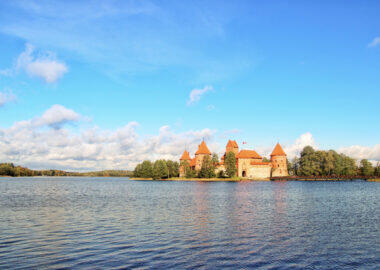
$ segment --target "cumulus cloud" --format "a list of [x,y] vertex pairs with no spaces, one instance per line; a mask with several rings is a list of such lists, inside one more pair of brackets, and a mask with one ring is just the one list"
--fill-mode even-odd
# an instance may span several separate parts
[[359,160],[364,159],[368,159],[374,161],[380,161],[380,144],[376,144],[376,145],[372,147],[366,146],[355,145],[347,147],[342,147],[337,151],[339,152],[347,155],[351,157]]
[[189,99],[187,102],[187,105],[192,105],[198,102],[204,94],[208,92],[213,90],[213,87],[211,86],[206,86],[202,89],[194,89],[190,92]]
[[44,114],[40,117],[34,120],[35,125],[40,126],[44,126],[46,125],[52,127],[56,129],[60,128],[63,124],[71,122],[76,122],[80,119],[80,115],[74,111],[70,109],[68,109],[61,105],[56,104],[44,112]]
[[8,103],[12,102],[16,100],[16,96],[13,94],[11,90],[5,90],[7,91],[0,92],[0,107],[1,107]]
[[[78,171],[83,171],[109,169],[133,169],[140,162],[146,159],[152,160],[165,159],[178,160],[185,148],[193,155],[202,139],[206,141],[212,152],[223,153],[226,141],[223,137],[221,145],[215,141],[216,131],[211,129],[193,130],[182,132],[175,132],[168,126],[163,126],[154,134],[146,136],[139,136],[137,129],[139,125],[137,122],[130,122],[125,125],[113,130],[103,130],[95,126],[78,131],[66,128],[67,124],[74,123],[80,124],[83,117],[78,113],[61,105],[54,105],[39,116],[26,120],[17,122],[8,128],[0,129],[0,160],[14,163],[36,169],[44,169],[49,168]],[[366,158],[374,160],[380,160],[380,145],[372,147],[353,146],[337,150],[355,158]],[[308,132],[303,134],[292,143],[282,145],[290,159],[299,154],[305,146],[310,145],[318,149],[312,134]],[[275,145],[270,146],[256,149],[261,154],[265,156],[270,154]],[[236,134],[240,130],[234,129],[221,134]]]
[[368,47],[375,47],[379,45],[380,45],[380,37],[375,37],[368,45]]
[[0,159],[37,169],[50,168],[79,171],[109,169],[133,169],[135,165],[145,159],[155,160],[163,158],[177,160],[185,148],[194,153],[200,141],[204,138],[208,143],[211,150],[217,149],[218,145],[213,140],[215,131],[206,129],[177,133],[171,130],[169,126],[164,126],[159,129],[157,134],[141,138],[136,131],[139,123],[131,122],[115,130],[104,130],[94,127],[78,132],[71,131],[65,128],[64,123],[75,122],[80,120],[79,114],[60,105],[54,105],[41,116],[28,120],[17,122],[9,128],[0,129]]
[[299,155],[305,146],[311,146],[315,149],[319,149],[318,148],[312,135],[310,132],[307,132],[303,134],[298,138],[297,138],[293,144],[287,145],[284,146],[284,150],[287,154],[289,159],[290,158],[294,158],[295,156],[299,156]]
[[16,62],[13,68],[9,69],[1,70],[0,74],[7,76],[11,76],[21,70],[25,71],[30,77],[37,77],[43,80],[47,83],[53,83],[58,81],[68,70],[66,64],[56,59],[55,55],[53,53],[49,52],[41,54],[37,54],[34,47],[30,44],[26,44],[25,51],[21,53],[18,57]]
[[[309,132],[305,132],[307,133],[302,134],[293,142],[285,143],[287,142],[281,142],[280,143],[287,155],[287,159],[292,159],[297,156],[299,156],[301,152],[305,146],[311,146],[315,149],[318,149],[318,145],[316,144],[314,139],[311,133]],[[270,146],[261,146],[257,147],[258,152],[264,156],[269,158],[271,153],[273,150],[275,146],[275,144],[274,144]]]

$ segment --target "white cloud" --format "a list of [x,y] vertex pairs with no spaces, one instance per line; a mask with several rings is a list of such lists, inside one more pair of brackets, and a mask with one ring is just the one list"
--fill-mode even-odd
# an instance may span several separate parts
[[56,104],[58,105],[54,105],[46,111],[44,113],[41,117],[34,120],[34,123],[38,126],[49,126],[55,128],[59,128],[64,124],[70,122],[76,122],[79,120],[80,116],[79,114],[70,109],[65,108],[64,106],[60,105]]
[[347,147],[342,147],[338,149],[338,152],[341,153],[345,154],[351,157],[359,160],[363,159],[367,159],[375,161],[380,161],[380,144],[377,144],[372,147],[366,146],[355,145]]
[[[205,139],[211,151],[223,154],[227,138],[222,138],[222,143],[218,144],[215,140],[216,131],[211,129],[193,130],[182,132],[175,132],[168,126],[162,126],[156,134],[140,137],[136,130],[139,124],[135,122],[130,122],[123,126],[114,130],[102,130],[95,126],[78,131],[65,128],[65,124],[72,123],[80,124],[83,116],[72,110],[59,105],[54,105],[41,115],[28,120],[16,122],[10,128],[0,129],[0,160],[14,163],[36,169],[43,169],[50,168],[79,171],[110,169],[133,169],[135,165],[143,160],[170,159],[177,161],[185,148],[193,155],[202,139]],[[300,153],[305,146],[310,145],[318,149],[311,132],[304,133],[292,143],[282,145],[290,160]],[[353,146],[337,150],[355,158],[366,158],[374,160],[380,160],[380,145],[372,147]],[[262,155],[269,155],[273,149],[274,145],[255,149]],[[240,131],[235,129],[221,134],[234,134]]]
[[380,45],[380,37],[376,37],[372,40],[373,41],[369,43],[368,46],[369,47],[375,47],[379,45]]
[[208,142],[211,151],[217,149],[218,145],[212,141],[215,131],[208,129],[178,133],[173,132],[169,126],[164,126],[159,129],[158,134],[140,138],[135,130],[139,123],[131,122],[124,126],[115,130],[101,130],[96,127],[86,129],[78,133],[65,128],[64,123],[80,121],[81,116],[77,113],[60,105],[54,105],[39,117],[14,123],[10,128],[0,130],[0,159],[37,169],[51,168],[80,171],[85,170],[118,169],[133,169],[137,163],[145,159],[155,160],[163,158],[177,160],[186,147],[193,154],[196,150],[197,146],[203,138]]
[[0,74],[6,76],[10,76],[16,73],[21,70],[25,71],[30,77],[37,77],[44,80],[47,83],[53,83],[57,81],[68,71],[66,64],[57,60],[55,56],[50,52],[36,55],[34,46],[30,44],[26,44],[26,50],[19,55],[15,64],[13,68],[1,70]]
[[201,99],[202,95],[203,95],[208,92],[213,90],[213,87],[211,86],[206,86],[202,89],[194,89],[190,92],[189,99],[187,102],[187,105],[192,105],[196,103]]
[[12,102],[16,100],[16,96],[13,94],[11,90],[5,90],[7,91],[0,92],[0,107],[1,107],[10,102]]
[[289,158],[291,159],[295,157],[295,156],[299,156],[301,152],[305,146],[311,146],[315,149],[319,149],[318,148],[312,135],[310,132],[307,132],[303,134],[298,138],[297,138],[293,144],[284,146],[284,150]]

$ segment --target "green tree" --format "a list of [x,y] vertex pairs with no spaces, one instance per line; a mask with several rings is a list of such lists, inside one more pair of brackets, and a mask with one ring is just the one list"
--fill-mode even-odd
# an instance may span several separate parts
[[151,161],[147,160],[145,160],[141,165],[141,176],[139,177],[148,178],[153,178],[153,167]]
[[380,177],[380,162],[378,162],[374,170],[374,176]]
[[174,177],[178,177],[179,175],[179,163],[175,161],[167,160],[166,159],[167,168],[168,166],[168,171],[169,175],[168,176],[169,178]]
[[363,176],[373,176],[374,174],[374,169],[371,163],[366,159],[362,159],[360,163],[360,171]]
[[188,178],[195,178],[197,175],[196,171],[189,166],[185,167],[185,177]]
[[226,169],[226,173],[227,177],[231,178],[235,176],[236,176],[237,172],[236,162],[236,158],[234,152],[231,151],[226,154],[226,156],[224,162]]
[[217,154],[215,153],[213,153],[211,159],[211,160],[215,167],[219,162],[219,159]]
[[203,178],[211,178],[215,177],[215,167],[210,157],[209,156],[205,156],[202,161],[201,169],[200,170],[198,174],[198,177]]
[[225,172],[222,170],[220,170],[217,175],[218,178],[226,178]]
[[163,179],[168,178],[168,168],[166,163],[165,160],[156,160],[153,166],[153,179]]
[[334,162],[335,160],[333,151],[329,150],[331,151],[325,152],[323,152],[323,175],[331,175],[333,171],[334,167]]
[[142,164],[138,163],[133,172],[133,176],[136,177],[142,177]]
[[301,153],[300,158],[300,162],[299,174],[302,175],[308,176],[313,175],[315,175],[316,170],[314,162],[315,162],[315,153],[314,149],[310,146],[306,146]]
[[263,162],[270,162],[270,159],[266,158],[268,157],[263,157]]
[[291,171],[289,171],[289,174],[292,175],[300,175],[300,159],[298,157],[294,157],[292,161],[291,162]]

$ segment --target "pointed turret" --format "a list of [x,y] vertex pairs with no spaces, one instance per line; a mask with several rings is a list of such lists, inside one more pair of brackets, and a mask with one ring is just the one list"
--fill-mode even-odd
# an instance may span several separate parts
[[185,150],[182,155],[180,159],[181,161],[184,160],[191,160],[190,156],[188,151]]
[[226,146],[226,148],[238,148],[237,142],[234,140],[229,140]]
[[272,172],[272,177],[284,176],[288,175],[286,154],[278,142],[271,154]]
[[211,155],[211,153],[206,144],[203,140],[202,142],[198,147],[198,149],[195,154],[197,155],[200,154],[204,154]]
[[234,140],[229,140],[226,146],[226,150],[225,155],[229,152],[231,151],[235,153],[236,156],[239,152],[239,148],[237,142]]
[[271,154],[271,156],[286,156],[286,154],[279,143],[278,142]]

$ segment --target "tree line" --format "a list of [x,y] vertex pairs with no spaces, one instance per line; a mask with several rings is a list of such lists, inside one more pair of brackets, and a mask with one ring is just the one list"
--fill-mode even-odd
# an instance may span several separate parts
[[222,178],[228,178],[235,177],[237,171],[235,154],[232,152],[228,152],[224,161],[226,167],[226,171],[221,171],[216,174],[215,172],[217,165],[219,162],[218,155],[214,152],[211,157],[205,156],[202,161],[201,169],[198,171],[190,167],[189,161],[181,161],[181,164],[175,161],[167,160],[158,160],[153,162],[146,160],[136,166],[133,173],[133,176],[139,178],[166,179],[179,176],[180,165],[182,166],[185,174],[185,178],[213,178],[217,177]]
[[348,176],[363,176],[367,177],[376,176],[380,176],[380,162],[375,167],[366,159],[362,159],[358,165],[356,160],[343,154],[340,154],[333,150],[324,151],[322,150],[315,150],[310,146],[305,146],[299,157],[295,157],[292,161],[287,162],[289,174],[299,176],[329,176],[333,177]]
[[136,166],[133,172],[133,176],[135,177],[144,178],[161,179],[165,179],[173,177],[178,177],[179,175],[179,163],[175,161],[170,160],[166,160],[160,159],[162,160],[157,160],[153,162],[146,160]]
[[122,170],[108,170],[89,172],[70,172],[59,170],[34,170],[20,166],[16,166],[12,163],[0,163],[0,176],[22,177],[22,176],[26,177],[33,176],[77,176],[100,177],[127,177],[132,175],[132,171]]

